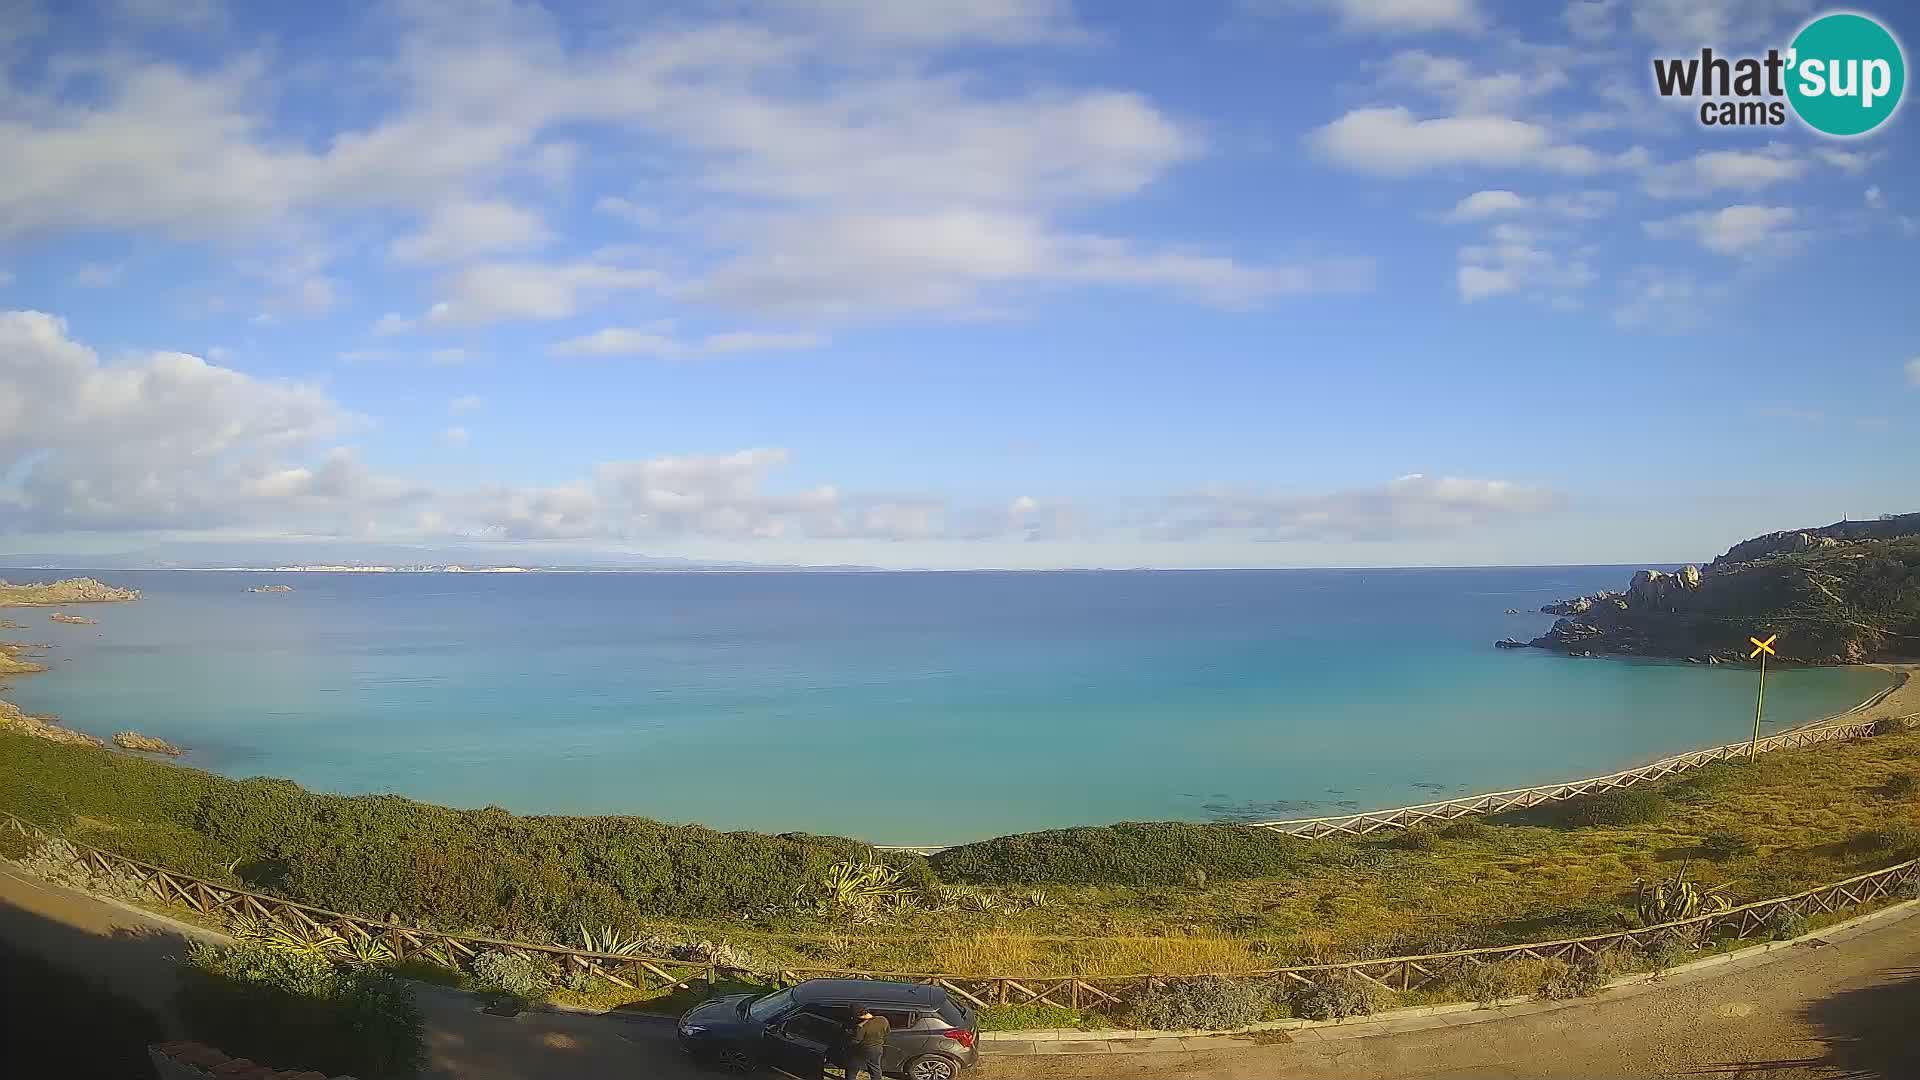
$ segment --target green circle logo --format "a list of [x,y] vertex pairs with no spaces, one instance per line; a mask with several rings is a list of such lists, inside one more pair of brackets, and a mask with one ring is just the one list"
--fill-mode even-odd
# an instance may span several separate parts
[[1899,44],[1887,30],[1870,18],[1850,12],[1822,16],[1806,26],[1793,40],[1789,57],[1788,97],[1801,120],[1824,134],[1846,137],[1863,134],[1879,126],[1895,112],[1904,90],[1904,59]]

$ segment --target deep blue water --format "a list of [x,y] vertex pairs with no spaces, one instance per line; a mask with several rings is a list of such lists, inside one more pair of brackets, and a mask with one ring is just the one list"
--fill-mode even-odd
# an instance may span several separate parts
[[[1305,816],[1592,774],[1749,734],[1755,673],[1736,668],[1566,658],[1490,647],[1495,638],[1538,634],[1552,618],[1502,612],[1625,582],[1632,567],[1502,569],[1056,573],[415,575],[102,572],[95,576],[144,590],[139,603],[80,607],[98,626],[54,625],[36,608],[6,612],[31,628],[9,638],[52,642],[51,673],[16,680],[6,697],[99,736],[131,727],[189,747],[189,763],[231,775],[284,775],[316,789],[355,793],[391,791],[436,802],[537,812],[626,812],[717,826],[841,833],[885,843],[944,843],[1042,827],[1129,820]],[[1844,709],[1890,680],[1874,672],[1822,668],[1769,673],[1768,730]],[[293,594],[246,594],[248,584],[293,583]],[[65,575],[13,571],[14,581]]]

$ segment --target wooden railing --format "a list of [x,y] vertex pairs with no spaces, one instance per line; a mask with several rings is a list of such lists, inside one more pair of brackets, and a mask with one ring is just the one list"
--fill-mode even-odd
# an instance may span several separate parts
[[1692,751],[1602,776],[1475,795],[1396,808],[1328,817],[1252,822],[1248,826],[1310,838],[1339,835],[1359,835],[1473,816],[1494,814],[1614,790],[1664,778],[1720,761],[1745,759],[1753,755],[1863,737],[1874,733],[1879,722],[1823,723],[1758,739]]
[[[755,969],[666,958],[588,952],[564,947],[447,933],[348,915],[200,879],[88,846],[73,844],[79,859],[93,873],[107,875],[143,897],[184,908],[231,927],[241,920],[260,921],[300,934],[332,934],[350,941],[372,939],[385,943],[400,961],[422,959],[459,971],[470,970],[474,956],[491,949],[545,960],[566,972],[583,972],[633,990],[660,993],[735,980],[778,986],[823,977],[899,980],[935,984],[978,1006],[1032,1003],[1081,1008],[1120,1003],[1127,992],[1170,978],[1163,974],[1107,976],[1068,975],[1020,977],[861,971],[832,968]],[[1516,959],[1557,960],[1573,963],[1617,953],[1641,952],[1664,941],[1687,947],[1718,939],[1741,939],[1774,933],[1777,913],[1803,917],[1837,912],[1920,890],[1920,858],[1803,891],[1655,926],[1577,938],[1389,958],[1222,973],[1220,977],[1273,980],[1284,985],[1310,985],[1328,978],[1357,979],[1384,989],[1402,992],[1430,987],[1487,964]],[[30,839],[65,840],[51,830],[0,811],[1,824]]]

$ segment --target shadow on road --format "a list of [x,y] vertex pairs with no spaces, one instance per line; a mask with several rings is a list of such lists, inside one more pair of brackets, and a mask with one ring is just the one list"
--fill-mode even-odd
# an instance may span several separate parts
[[1842,991],[1803,1007],[1800,1014],[1826,1044],[1826,1054],[1813,1058],[1718,1063],[1689,1070],[1689,1074],[1758,1076],[1773,1073],[1789,1073],[1870,1080],[1920,1077],[1920,1042],[1913,1037],[1913,1028],[1920,1015],[1920,968],[1901,968],[1887,972],[1874,985]]

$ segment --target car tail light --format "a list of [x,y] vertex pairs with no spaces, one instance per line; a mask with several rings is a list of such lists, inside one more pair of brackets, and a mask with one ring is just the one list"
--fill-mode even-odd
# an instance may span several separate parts
[[960,1043],[963,1047],[971,1049],[975,1041],[975,1034],[972,1030],[963,1028],[949,1028],[941,1032],[944,1036]]

